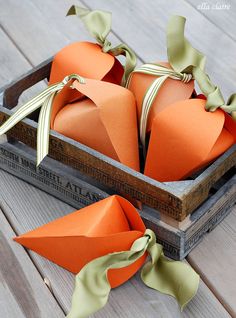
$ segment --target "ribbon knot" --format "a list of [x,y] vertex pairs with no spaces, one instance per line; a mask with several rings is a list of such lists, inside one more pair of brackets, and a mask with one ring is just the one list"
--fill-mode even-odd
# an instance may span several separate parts
[[210,111],[214,111],[219,108],[232,115],[233,118],[236,119],[236,94],[233,94],[226,104],[219,88],[212,83],[209,77],[204,71],[206,58],[203,54],[191,46],[191,45],[184,35],[184,31],[186,19],[180,16],[173,16],[168,23],[167,32],[167,49],[168,61],[172,68],[167,68],[161,65],[155,64],[145,64],[131,73],[127,82],[126,87],[128,87],[133,73],[142,73],[157,76],[156,78],[147,90],[143,100],[140,121],[140,138],[143,148],[144,158],[146,155],[146,130],[149,112],[161,87],[167,78],[181,81],[187,84],[192,80],[195,79],[204,95],[207,97],[206,106],[206,110]]
[[49,149],[49,144],[50,122],[51,113],[54,97],[72,80],[78,80],[81,84],[85,84],[85,79],[80,76],[76,74],[72,74],[67,76],[60,82],[58,82],[49,86],[39,94],[18,109],[0,128],[0,136],[4,134],[17,124],[19,122],[33,112],[39,108],[40,108],[37,133],[37,165],[41,164],[40,163],[48,153]]
[[97,41],[102,47],[102,51],[105,53],[110,53],[115,56],[122,54],[126,56],[126,61],[124,67],[124,72],[121,85],[125,86],[130,73],[133,71],[136,65],[136,56],[132,49],[123,43],[113,48],[111,42],[107,38],[107,37],[111,30],[111,18],[112,16],[110,12],[98,10],[91,11],[85,8],[73,5],[68,11],[67,15],[77,15],[81,19],[85,26],[88,31]]
[[108,40],[106,38],[102,46],[102,51],[105,53],[107,53],[111,50],[112,46],[111,42]]
[[193,78],[193,75],[189,73],[181,73],[182,76],[181,81],[185,83],[189,83]]
[[199,276],[188,264],[177,261],[170,261],[164,256],[162,246],[156,243],[156,238],[155,234],[152,230],[147,229],[142,237],[138,238],[132,245],[129,251],[117,252],[106,255],[93,260],[83,267],[81,271],[76,276],[75,283],[75,287],[72,299],[72,306],[67,318],[83,318],[87,317],[103,307],[107,302],[111,288],[107,276],[108,269],[117,269],[127,267],[135,262],[147,252],[151,255],[151,261],[145,264],[141,272],[141,278],[146,285],[161,292],[172,296],[176,298],[182,310],[185,306],[192,298],[196,293],[199,282]]

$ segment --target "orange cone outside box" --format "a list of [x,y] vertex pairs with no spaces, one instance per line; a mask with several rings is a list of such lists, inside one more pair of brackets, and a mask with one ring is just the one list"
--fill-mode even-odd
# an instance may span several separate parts
[[206,101],[202,99],[188,99],[190,100],[179,101],[169,106],[157,114],[153,122],[147,155],[145,166],[145,173],[146,175],[159,181],[176,181],[185,178],[214,160],[236,142],[236,125],[232,118],[226,113],[219,109],[214,112],[206,112],[205,107]]
[[71,82],[55,97],[53,105],[51,117],[51,128],[64,135],[80,142],[120,162],[137,171],[139,171],[138,137],[137,126],[137,120],[135,99],[132,93],[125,88],[111,83],[85,78],[85,84],[81,84],[77,81],[73,82],[74,90],[83,94],[86,98],[73,103],[68,103],[72,89],[70,88]]
[[[126,200],[119,196],[115,195],[98,202],[45,225],[39,228],[15,238],[14,240],[25,247],[30,249],[59,265],[68,270],[74,273],[78,273],[87,263],[96,258],[111,253],[129,250],[133,243],[137,238],[142,237],[145,231],[145,226],[136,209]],[[133,275],[134,275],[144,262],[146,258],[146,253],[132,265],[124,268],[109,270],[108,276],[111,287],[115,287],[125,282]]]

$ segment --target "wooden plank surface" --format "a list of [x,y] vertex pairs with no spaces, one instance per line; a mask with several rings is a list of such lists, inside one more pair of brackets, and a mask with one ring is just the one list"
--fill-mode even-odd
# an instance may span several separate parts
[[[171,13],[177,13],[189,17],[187,27],[187,34],[192,43],[212,59],[208,63],[208,70],[216,82],[224,86],[223,91],[227,95],[235,89],[234,84],[236,75],[234,65],[236,45],[230,28],[225,21],[225,33],[219,32],[223,27],[219,27],[217,23],[206,17],[191,4],[178,0],[162,1],[157,4],[155,0],[144,1],[140,0],[121,1],[85,0],[87,6],[106,9],[113,11],[113,29],[116,35],[131,45],[137,53],[141,60],[150,61],[166,59],[164,30],[167,20]],[[78,4],[82,2],[57,0],[44,1],[28,0],[21,1],[13,0],[0,0],[0,38],[1,42],[0,53],[1,71],[0,80],[4,84],[26,70],[54,54],[59,49],[70,42],[89,38],[81,23],[76,21],[75,17],[63,18],[70,4]],[[233,316],[235,315],[234,298],[235,290],[233,286],[235,282],[232,278],[236,261],[232,256],[234,245],[233,229],[235,228],[235,218],[222,223],[221,227],[216,228],[189,257],[192,264],[198,268],[203,278]],[[1,171],[0,173],[1,199],[4,210],[13,223],[18,233],[22,233],[71,211],[70,207]],[[156,293],[140,284],[138,278],[134,278],[122,287],[113,291],[108,305],[102,312],[95,315],[97,317],[181,317],[176,305],[172,299]],[[71,295],[73,287],[73,276],[64,270],[31,252],[33,259],[42,274],[49,277],[55,296],[66,312],[69,308]],[[227,313],[202,281],[197,297],[184,312],[183,317],[229,317]],[[229,12],[225,17],[232,21],[232,14]],[[118,38],[114,35],[110,37],[115,44]],[[222,268],[225,268],[226,278],[222,273]],[[217,36],[217,50],[215,46],[215,40]],[[205,258],[207,251],[212,252]],[[219,232],[221,228],[221,234],[213,234]],[[219,261],[221,255],[225,256]]]
[[[17,49],[10,39],[8,37],[0,27],[0,63],[1,67],[0,76],[0,87],[1,87],[11,82],[14,78],[15,77],[19,77],[23,73],[31,69],[31,67],[32,67]],[[1,8],[1,4],[0,3],[0,8]],[[1,9],[0,10],[1,13]]]
[[236,35],[235,31],[236,23],[236,1],[234,0],[222,1],[217,1],[213,0],[203,1],[187,0],[187,2],[191,4],[193,8],[197,10],[220,29],[231,38],[236,41]]
[[188,257],[189,261],[196,270],[201,272],[201,276],[205,282],[234,318],[236,315],[236,304],[235,300],[236,290],[236,278],[235,274],[236,260],[236,207],[234,207],[228,217],[208,235],[204,237],[203,241],[192,251]]
[[[1,10],[2,5],[0,0],[0,63],[1,67],[0,76],[0,88],[1,88],[28,71],[32,68],[32,64],[30,64],[26,57],[22,55],[21,51],[19,50],[9,37],[1,26],[1,15],[4,11]],[[33,87],[22,94],[19,101],[19,105],[27,101],[31,97],[35,94],[42,90],[45,84],[39,83]]]
[[[43,224],[68,213],[74,209],[60,201],[16,178],[0,170],[0,188],[4,189],[0,194],[0,199],[1,205],[8,217],[10,222],[14,227],[16,232],[21,234]],[[172,298],[158,293],[144,286],[136,274],[134,278],[119,288],[112,291],[108,305],[93,317],[122,317],[126,318],[139,317],[147,318],[162,317],[181,317],[181,314],[176,303]],[[65,311],[68,311],[74,283],[74,276],[61,268],[32,252],[29,253],[36,264],[43,277],[47,277],[50,281],[54,295]],[[211,314],[217,317],[229,317],[228,314],[202,281],[196,297],[189,305],[184,312],[183,317],[207,317]]]
[[[82,2],[75,0],[70,0],[66,1],[62,0],[39,1],[35,0],[23,0],[25,1],[9,0],[6,3],[4,0],[0,0],[1,11],[0,16],[0,23],[5,31],[21,51],[33,65],[37,65],[46,59],[52,56],[60,49],[71,42],[80,41],[90,41],[95,42],[95,40],[91,37],[81,21],[76,17],[66,17],[65,15],[72,4],[83,6]],[[119,43],[119,39],[115,35],[111,33],[109,37],[114,44]],[[25,34],[27,34],[27,42],[25,39]],[[7,18],[11,15],[11,19]]]
[[59,318],[65,316],[63,312],[45,284],[44,283],[42,278],[29,257],[22,247],[15,243],[12,239],[15,235],[1,209],[0,210],[0,221],[1,225],[0,236],[0,317],[9,318],[44,318],[52,317]]

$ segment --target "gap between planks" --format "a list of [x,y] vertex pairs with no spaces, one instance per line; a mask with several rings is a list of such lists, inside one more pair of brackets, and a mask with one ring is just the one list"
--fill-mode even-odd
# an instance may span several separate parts
[[[0,206],[0,218],[1,222],[0,243],[3,244],[0,250],[2,255],[1,259],[0,278],[1,283],[0,286],[0,296],[2,297],[0,310],[4,315],[5,318],[25,317],[30,318],[51,317],[64,317],[65,314],[58,302],[44,283],[40,274],[25,250],[17,244],[14,243],[12,239],[16,234],[14,230],[11,226],[4,210]],[[3,301],[7,296],[7,300]]]
[[[64,315],[66,315],[66,314],[63,308],[60,303],[55,296],[51,288],[45,282],[45,278],[48,278],[44,276],[43,273],[38,266],[37,262],[35,262],[28,250],[22,247],[24,251],[27,255],[31,262],[34,267],[38,273],[42,280],[45,286],[49,291],[53,298],[57,304],[59,308],[60,308]],[[6,220],[8,224],[15,236],[19,235],[13,223],[5,210],[4,205],[6,205],[10,211],[11,209],[11,208],[6,201],[2,198],[0,198],[0,213],[2,213]],[[13,240],[13,235],[12,238]]]
[[1,19],[0,22],[0,28],[2,31],[8,38],[16,48],[22,56],[29,64],[30,65],[33,67],[33,65],[30,60],[24,52],[19,46],[14,39],[5,28],[1,23]]

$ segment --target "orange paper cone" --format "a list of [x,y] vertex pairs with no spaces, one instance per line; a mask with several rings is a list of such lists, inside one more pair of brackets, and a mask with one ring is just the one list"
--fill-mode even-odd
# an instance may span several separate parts
[[205,105],[206,101],[202,99],[190,99],[176,102],[157,114],[153,122],[146,161],[145,166],[145,174],[159,181],[176,181],[185,178],[194,172],[208,164],[224,152],[236,142],[236,128],[232,118],[219,109],[212,113],[205,110]]
[[[123,67],[119,61],[115,57],[108,53],[104,53],[101,46],[97,44],[88,42],[77,42],[69,45],[65,47],[57,53],[54,57],[52,64],[49,84],[62,81],[65,76],[75,73],[81,76],[93,79],[102,80],[116,84],[120,84],[124,71]],[[70,102],[80,97],[82,95],[75,91],[70,96]]]
[[[138,213],[131,203],[118,196],[112,196],[108,198],[63,217],[25,234],[15,238],[17,242],[41,255],[57,264],[74,273],[78,273],[87,263],[96,258],[111,253],[129,250],[133,242],[138,238],[144,235],[145,227]],[[131,265],[121,269],[113,269],[109,271],[109,280],[112,287],[116,287],[130,278],[142,265],[146,258],[146,254]]]
[[51,128],[66,136],[78,141],[118,161],[137,171],[139,170],[138,140],[136,108],[134,96],[130,91],[120,86],[105,82],[89,79],[85,79],[86,84],[81,84],[76,80],[73,85],[76,90],[84,95],[88,98],[75,102],[71,104],[67,104],[70,96],[71,89],[67,85],[56,97],[53,106],[51,121]]

